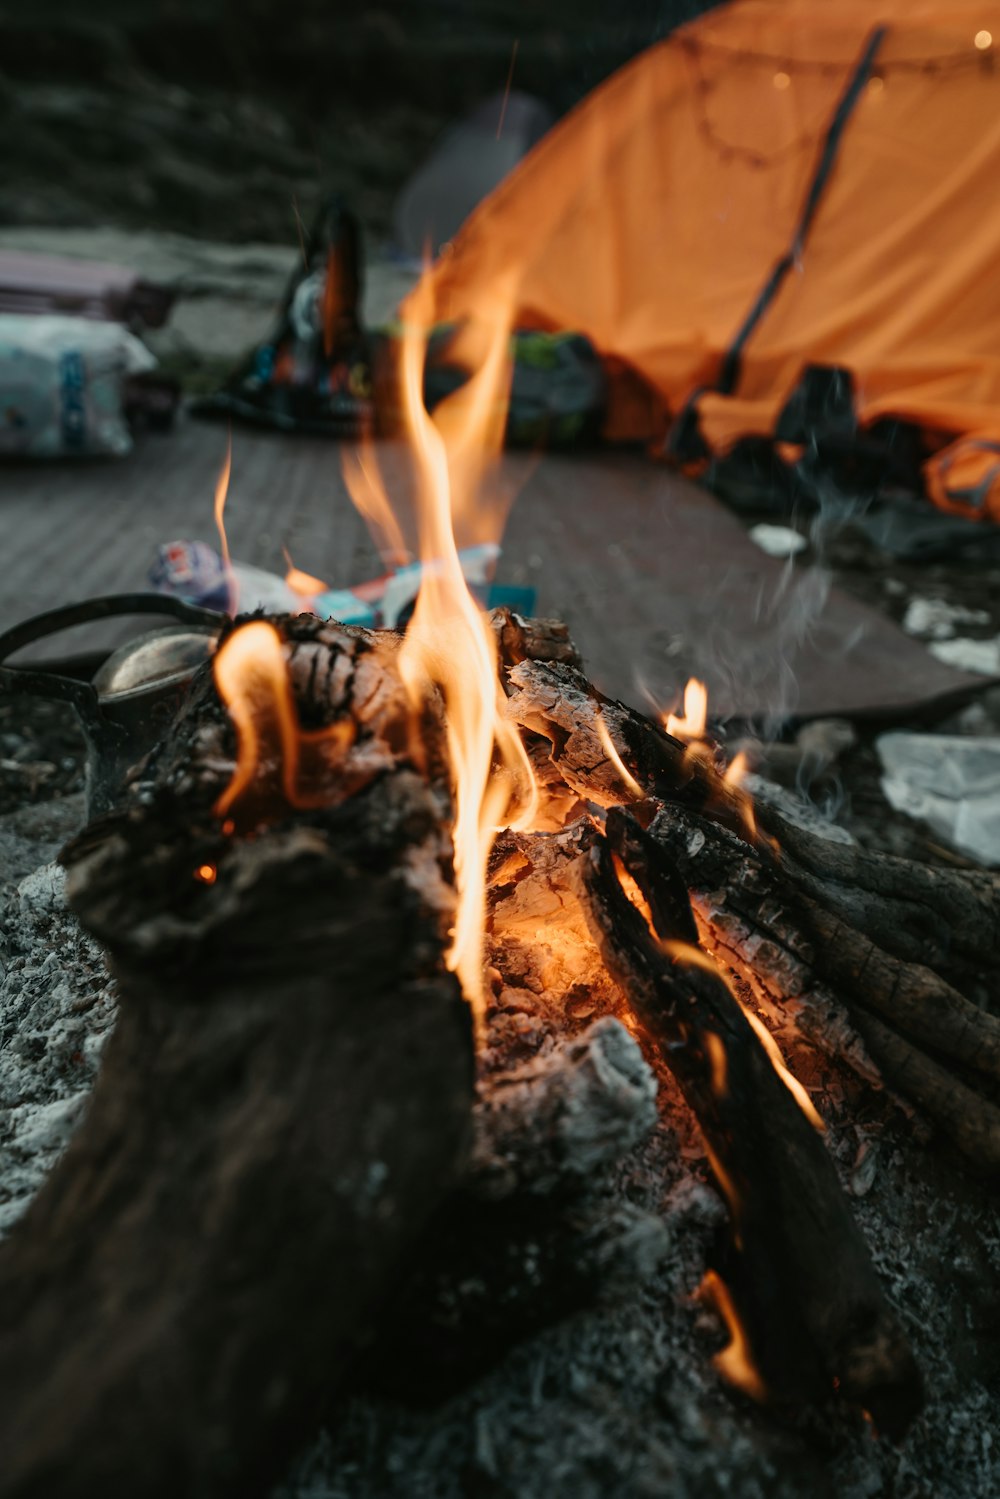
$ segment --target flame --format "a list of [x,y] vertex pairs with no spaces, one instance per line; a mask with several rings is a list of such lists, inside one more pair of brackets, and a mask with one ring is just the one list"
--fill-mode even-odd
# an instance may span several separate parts
[[630,793],[641,800],[646,794],[642,787],[626,767],[613,742],[599,708],[595,703],[595,719],[598,737],[609,760]]
[[300,774],[305,751],[319,751],[325,763],[341,758],[356,737],[352,720],[339,721],[327,728],[305,732],[299,724],[281,636],[273,625],[263,620],[253,620],[235,630],[220,646],[213,659],[213,673],[219,693],[237,730],[237,766],[229,784],[216,801],[214,811],[222,819],[253,790],[270,790],[270,782],[277,778],[286,803],[299,808],[322,806],[330,800],[328,787],[311,794],[301,789]]
[[679,716],[672,713],[665,714],[663,722],[669,735],[688,743],[703,739],[706,732],[708,696],[705,683],[693,677],[688,680],[684,690],[683,705],[683,715]]
[[711,1071],[711,1088],[717,1098],[724,1098],[728,1090],[728,1058],[723,1041],[714,1031],[704,1031],[703,1040]]
[[631,903],[643,916],[651,932],[655,932],[651,909],[638,884],[633,877],[618,854],[612,852],[612,862],[618,880],[624,893]]
[[[788,1068],[783,1056],[771,1033],[752,1009],[734,995],[751,1027],[761,1043],[774,1069],[802,1111],[817,1130],[825,1133],[825,1124],[804,1087]],[[698,946],[678,941],[663,941],[660,945],[665,953],[675,961],[699,967],[726,982],[724,973],[713,957]]]
[[389,567],[403,566],[412,559],[412,550],[406,543],[396,510],[391,502],[378,460],[374,442],[369,434],[364,434],[357,449],[345,448],[342,453],[342,470],[345,483],[353,503],[366,522],[385,565]]
[[825,1123],[815,1107],[806,1089],[790,1071],[772,1034],[753,1010],[744,1005],[743,1010],[745,1016],[761,1043],[774,1069],[812,1125],[820,1132],[825,1132]]
[[[669,734],[687,745],[687,755],[699,758],[711,765],[713,757],[707,734],[708,695],[706,685],[692,676],[685,685],[682,716],[669,713],[662,715],[662,721]],[[760,830],[749,793],[743,784],[750,770],[746,754],[740,751],[734,758],[722,775],[723,785],[734,793],[737,806],[750,838],[759,843],[764,837]],[[776,853],[779,847],[773,839],[767,840]]]
[[295,566],[287,547],[283,547],[282,550],[287,566],[285,581],[288,587],[301,598],[308,603],[327,590],[328,586],[326,582],[313,575],[311,575]]
[[[510,375],[509,336],[513,305],[513,284],[499,289],[494,301],[463,334],[463,353],[475,367],[469,379],[430,415],[423,402],[423,372],[428,332],[434,322],[433,292],[426,276],[404,308],[399,374],[404,430],[416,470],[419,555],[424,567],[420,589],[399,659],[400,673],[416,718],[435,686],[442,694],[455,804],[453,834],[458,909],[448,959],[479,1019],[484,1008],[483,969],[487,860],[497,828],[509,816],[512,800],[519,794],[523,804],[512,826],[529,826],[536,815],[538,788],[517,729],[504,718],[495,639],[463,576],[456,535],[481,522],[480,487],[490,460],[497,456],[504,436]],[[373,516],[376,536],[399,548],[403,536],[370,452],[363,451],[348,472],[352,496],[366,518]]]
[[750,769],[746,754],[741,751],[736,754],[723,775],[723,782],[734,793],[738,808],[749,835],[754,842],[766,841],[776,854],[779,850],[777,841],[761,833],[755,813],[751,796],[744,783]]
[[220,551],[224,568],[228,581],[228,612],[234,614],[238,606],[238,590],[232,567],[224,516],[230,481],[232,454],[232,436],[230,428],[227,438],[227,450],[223,465],[216,483],[214,498],[214,517],[220,543]]
[[730,1343],[713,1357],[713,1363],[722,1377],[758,1403],[765,1403],[768,1397],[767,1387],[752,1357],[747,1336],[738,1315],[729,1289],[716,1271],[708,1269],[699,1288],[699,1295],[713,1306],[725,1324],[730,1338]]

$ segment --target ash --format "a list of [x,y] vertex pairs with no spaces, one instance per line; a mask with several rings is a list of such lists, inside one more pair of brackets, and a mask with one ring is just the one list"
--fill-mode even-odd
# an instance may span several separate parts
[[[619,1496],[847,1496],[851,1499],[975,1499],[1000,1493],[1000,1228],[990,1192],[916,1116],[799,1034],[790,1058],[828,1124],[827,1139],[888,1293],[905,1321],[927,1383],[928,1406],[900,1447],[878,1439],[862,1415],[837,1404],[807,1413],[757,1407],[722,1383],[711,1362],[727,1335],[696,1293],[725,1220],[694,1121],[667,1073],[653,1074],[628,1030],[615,988],[601,967],[571,890],[574,833],[505,840],[494,860],[492,982],[469,1185],[428,1232],[425,1255],[408,1270],[351,1391],[334,1398],[329,1426],[274,1495],[275,1499],[613,1499]],[[66,797],[0,819],[0,1231],[18,1219],[80,1120],[114,1016],[114,992],[99,950],[68,913],[55,852],[83,818],[79,799]]]

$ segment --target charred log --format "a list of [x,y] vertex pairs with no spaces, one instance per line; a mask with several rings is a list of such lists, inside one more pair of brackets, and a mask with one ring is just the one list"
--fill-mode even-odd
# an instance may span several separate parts
[[473,1093],[469,1013],[441,957],[450,892],[441,799],[406,763],[392,719],[392,673],[360,636],[295,626],[302,649],[292,667],[317,680],[315,714],[356,713],[357,740],[338,768],[354,792],[319,813],[276,812],[245,837],[224,835],[208,809],[231,767],[230,732],[207,678],[128,809],[91,828],[66,853],[71,901],[86,926],[105,944],[121,990],[120,1014],[86,1118],[71,1146],[0,1254],[0,1494],[86,1499],[98,1493],[261,1495],[326,1412],[414,1242],[455,1179],[466,1144]]
[[[709,942],[750,977],[761,968],[762,947],[785,952],[835,991],[894,1088],[922,1105],[980,1170],[1000,1171],[1000,1109],[942,1063],[949,1061],[995,1082],[1000,1080],[1000,1019],[979,1007],[924,964],[904,963],[802,891],[801,886],[785,881],[783,861],[776,865],[708,819],[662,803],[650,827],[654,838],[669,852],[689,889],[702,893],[697,905],[704,910]],[[741,930],[735,936],[728,915]]]
[[[823,903],[828,912],[906,962],[939,967],[957,962],[973,967],[997,963],[1000,958],[1000,878],[991,872],[936,868],[820,838],[788,822],[773,809],[760,804],[754,814],[764,838],[754,839],[762,859],[773,863],[773,839],[782,879]],[[746,798],[722,776],[722,769],[709,745],[683,745],[645,716],[600,694],[570,660],[527,659],[510,671],[509,713],[522,727],[547,740],[550,761],[581,799],[608,806],[628,799],[621,772],[610,759],[597,724],[603,722],[624,767],[644,793],[708,815],[721,826],[747,836]]]
[[[605,960],[620,983],[643,1030],[677,1080],[702,1129],[732,1220],[731,1258],[724,1271],[767,1387],[780,1399],[820,1398],[834,1388],[869,1411],[880,1430],[901,1434],[921,1404],[921,1381],[902,1327],[887,1302],[824,1145],[779,1078],[722,977],[698,962],[697,934],[684,885],[666,854],[629,814],[613,809],[607,819],[607,839],[596,844],[583,868],[585,893]],[[614,860],[620,860],[648,903],[650,920],[628,899]]]

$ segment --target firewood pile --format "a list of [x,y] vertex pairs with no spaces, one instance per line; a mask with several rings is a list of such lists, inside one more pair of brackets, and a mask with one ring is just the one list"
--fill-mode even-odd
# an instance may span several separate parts
[[[120,1008],[82,1124],[0,1250],[0,1495],[267,1494],[324,1422],[333,1432],[291,1486],[321,1466],[329,1494],[705,1492],[873,1492],[890,1474],[903,1492],[968,1493],[993,1462],[981,1419],[993,1355],[969,1348],[969,1327],[995,1305],[999,1248],[982,1184],[1000,1165],[997,879],[987,874],[931,869],[821,839],[746,801],[709,743],[686,744],[593,688],[563,626],[495,613],[501,687],[541,790],[534,825],[497,836],[487,873],[486,1004],[472,1012],[444,960],[454,905],[449,767],[441,702],[428,701],[416,723],[399,673],[399,638],[299,618],[279,620],[283,681],[261,688],[250,723],[226,713],[212,668],[203,669],[170,733],[134,774],[122,806],[86,827],[62,852],[69,906],[107,956]],[[946,1339],[961,1305],[967,1327]]]

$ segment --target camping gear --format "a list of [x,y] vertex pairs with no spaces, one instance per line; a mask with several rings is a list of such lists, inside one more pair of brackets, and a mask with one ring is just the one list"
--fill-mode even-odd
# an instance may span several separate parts
[[451,129],[401,191],[394,212],[395,238],[402,251],[417,259],[429,252],[436,255],[453,236],[474,207],[493,190],[551,126],[554,115],[542,101],[516,90],[491,96],[477,107],[464,122]]
[[[835,396],[844,402],[827,440],[869,444],[872,465],[903,445],[909,470],[946,442],[965,434],[1000,434],[1000,218],[990,209],[1000,175],[1000,116],[995,55],[1000,45],[1000,3],[947,0],[735,0],[680,28],[613,76],[550,133],[471,216],[434,269],[436,316],[453,321],[468,318],[498,279],[520,266],[517,325],[585,333],[610,369],[605,437],[648,441],[683,464],[702,464],[751,438],[784,442],[809,441],[809,430],[789,437],[795,415]],[[993,485],[976,514],[1000,514]],[[901,427],[916,432],[919,443],[903,442]]]
[[[825,569],[769,557],[750,540],[743,522],[711,494],[638,453],[601,449],[584,454],[504,453],[486,493],[491,518],[515,495],[505,530],[498,580],[537,587],[539,613],[567,619],[593,679],[604,693],[646,710],[651,700],[669,709],[691,674],[706,681],[713,718],[880,713],[911,721],[921,710],[941,714],[940,699],[982,688],[984,679],[944,665],[885,614],[838,587]],[[225,451],[225,433],[205,424],[189,423],[182,442],[159,442],[156,462],[141,473],[132,464],[79,466],[71,484],[50,465],[22,469],[3,497],[8,588],[0,601],[0,630],[60,600],[145,586],[156,543],[172,537],[215,539],[210,527],[212,497]],[[328,441],[304,438],[293,448],[270,432],[234,433],[233,480],[225,518],[232,556],[282,571],[281,544],[302,567],[326,580],[349,584],[384,571],[364,520],[353,506]],[[375,455],[386,492],[408,503],[416,484],[412,459],[399,443],[379,443]],[[923,502],[926,513],[988,541],[1000,528],[985,529],[941,514]],[[95,536],[95,516],[112,516],[123,523],[112,535]]]
[[[132,333],[116,324],[69,316],[2,313],[0,317],[0,456],[42,458],[126,454],[133,446],[126,415],[130,376],[141,376],[155,367],[155,358]],[[140,387],[136,387],[131,398],[137,400]]]
[[68,315],[121,323],[131,328],[159,328],[165,323],[175,298],[174,290],[148,281],[127,268],[112,264],[0,249],[0,313]]
[[342,436],[356,435],[369,427],[372,416],[370,350],[360,323],[362,253],[359,223],[337,194],[325,201],[303,246],[302,262],[292,272],[275,328],[226,381],[222,389],[193,403],[191,410],[197,415],[240,419],[285,430]]
[[987,517],[1000,521],[1000,420],[997,421],[995,436],[965,436],[952,443],[926,462],[925,471],[928,492],[941,509],[976,519]]
[[[168,595],[232,614],[260,609],[279,612],[310,613],[342,623],[376,628],[405,626],[411,616],[427,565],[413,561],[390,571],[380,577],[347,589],[327,589],[320,581],[292,570],[289,575],[299,586],[259,568],[240,563],[228,563],[204,542],[179,540],[161,546],[149,575],[154,588]],[[458,554],[464,577],[474,595],[487,608],[505,606],[528,615],[534,611],[535,589],[492,583],[501,548],[493,542],[462,549]]]
[[[589,339],[576,333],[514,330],[509,343],[512,366],[504,439],[507,446],[563,448],[577,447],[598,441],[607,401],[607,377],[602,363]],[[424,374],[424,401],[429,411],[467,380],[469,371],[452,357],[455,324],[436,327],[429,338]],[[397,358],[387,354],[387,343],[382,340],[380,358],[389,368],[377,377],[379,424],[384,429],[392,425]]]
[[89,679],[48,668],[0,664],[0,690],[17,695],[37,696],[71,703],[77,715],[87,744],[87,819],[108,811],[119,799],[128,771],[155,745],[182,702],[195,671],[208,659],[225,616],[159,594],[124,594],[93,599],[37,615],[0,635],[0,663],[28,646],[65,630],[111,617],[135,615],[171,616],[179,623],[143,633],[109,655]]

